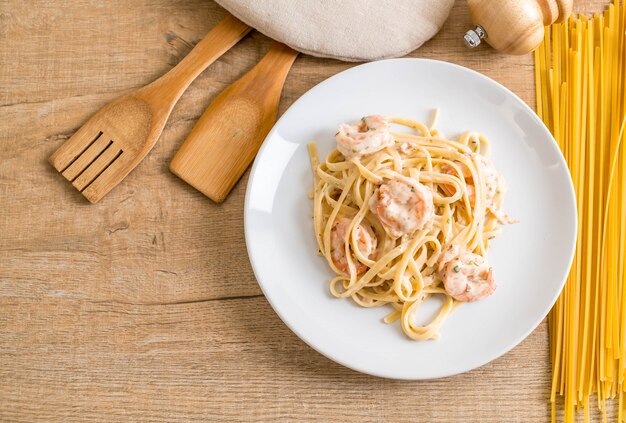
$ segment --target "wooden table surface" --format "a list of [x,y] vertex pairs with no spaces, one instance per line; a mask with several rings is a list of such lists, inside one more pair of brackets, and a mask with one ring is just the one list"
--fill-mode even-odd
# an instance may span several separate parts
[[[304,344],[281,322],[262,295],[249,264],[244,242],[242,212],[247,173],[223,205],[216,205],[168,172],[168,163],[204,109],[218,93],[251,68],[269,48],[270,39],[253,32],[204,72],[181,99],[156,147],[128,178],[98,204],[91,205],[47,164],[47,159],[88,117],[112,99],[148,83],[174,66],[226,12],[209,0],[63,0],[43,2],[0,0],[0,421],[177,421],[500,422],[542,422],[549,419],[550,370],[546,322],[511,352],[475,371],[442,380],[419,382],[390,381],[357,373],[330,361]],[[442,32],[411,56],[451,61],[475,69],[500,82],[534,107],[533,66],[531,56],[506,57],[484,46],[470,53],[460,39],[469,22],[465,1],[458,0]],[[281,101],[280,113],[313,85],[354,64],[301,55],[288,76]],[[607,0],[580,0],[578,10],[599,10]]]

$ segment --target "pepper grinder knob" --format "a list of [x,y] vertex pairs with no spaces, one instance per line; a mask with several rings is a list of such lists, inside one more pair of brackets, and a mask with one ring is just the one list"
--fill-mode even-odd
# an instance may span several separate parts
[[467,47],[474,48],[481,44],[481,40],[487,38],[487,34],[485,30],[480,25],[476,25],[474,29],[468,30],[464,36],[464,40]]

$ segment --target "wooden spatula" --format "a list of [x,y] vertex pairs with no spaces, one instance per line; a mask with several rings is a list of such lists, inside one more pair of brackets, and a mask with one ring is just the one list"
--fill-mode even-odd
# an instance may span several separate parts
[[235,18],[229,15],[210,31],[180,63],[165,75],[144,88],[118,99],[101,109],[49,158],[50,163],[92,203],[97,202],[135,168],[156,143],[175,104],[185,90],[198,75],[215,60],[247,34],[251,28]]
[[275,43],[263,59],[249,72],[221,93],[206,110],[194,127],[188,137],[174,157],[169,170],[216,202],[222,202],[253,159],[265,137],[275,122],[282,88],[288,72],[297,56],[298,52],[280,43]]

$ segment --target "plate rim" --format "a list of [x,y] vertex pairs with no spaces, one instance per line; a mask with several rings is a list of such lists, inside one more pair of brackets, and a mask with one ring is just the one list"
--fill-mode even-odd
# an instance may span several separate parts
[[[244,204],[244,235],[247,254],[256,280],[265,298],[283,323],[302,341],[317,352],[332,361],[357,372],[386,379],[412,381],[441,379],[465,373],[479,368],[501,357],[512,350],[536,330],[552,309],[564,287],[572,265],[575,252],[579,228],[577,199],[570,170],[559,146],[551,132],[531,107],[515,93],[499,82],[473,69],[454,63],[436,59],[403,57],[376,61],[359,64],[332,75],[314,85],[292,103],[281,115],[265,138],[255,158],[247,183]],[[550,307],[537,319],[533,323],[525,333],[516,340],[497,351],[493,357],[479,362],[479,364],[467,366],[459,371],[442,372],[436,376],[426,377],[421,377],[413,375],[391,375],[387,372],[378,369],[363,368],[326,352],[312,340],[300,331],[284,316],[279,307],[272,300],[265,287],[252,254],[251,249],[250,206],[250,197],[260,158],[269,144],[270,140],[290,110],[308,98],[321,86],[345,73],[354,72],[355,70],[390,62],[416,62],[433,63],[439,66],[446,66],[470,73],[506,92],[509,96],[532,116],[533,120],[549,137],[551,146],[557,153],[559,163],[566,171],[568,184],[566,188],[570,205],[573,205],[573,229],[573,238],[569,250],[567,264],[567,270],[561,278],[559,288],[550,300]]]

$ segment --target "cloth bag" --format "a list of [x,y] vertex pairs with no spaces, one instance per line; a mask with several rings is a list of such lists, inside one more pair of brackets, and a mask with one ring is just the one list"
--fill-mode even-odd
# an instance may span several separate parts
[[296,50],[313,56],[333,58],[345,61],[369,61],[402,56],[412,52],[437,33],[450,13],[455,0],[216,0],[222,7],[247,24],[273,39],[284,43]]

